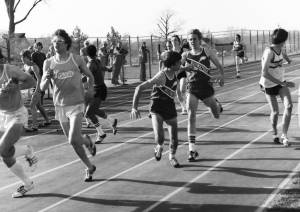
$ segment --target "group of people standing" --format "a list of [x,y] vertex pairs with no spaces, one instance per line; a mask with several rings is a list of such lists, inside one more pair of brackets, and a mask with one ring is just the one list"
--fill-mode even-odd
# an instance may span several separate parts
[[[97,140],[99,144],[106,136],[100,126],[98,116],[110,122],[113,134],[117,133],[117,119],[110,120],[104,112],[99,109],[101,101],[105,100],[107,93],[107,89],[105,85],[103,75],[105,67],[96,56],[97,48],[93,45],[86,46],[86,63],[82,56],[70,53],[72,39],[64,29],[58,29],[53,33],[52,42],[55,54],[44,61],[42,74],[39,73],[38,65],[30,59],[30,54],[25,50],[21,54],[26,72],[21,71],[17,66],[0,63],[0,154],[5,164],[23,183],[12,196],[21,197],[34,188],[33,182],[25,173],[23,168],[16,160],[16,149],[15,144],[19,139],[28,118],[28,112],[24,106],[20,90],[34,88],[34,99],[39,99],[34,101],[37,108],[40,102],[39,92],[43,92],[47,89],[51,82],[53,86],[53,101],[55,108],[55,117],[59,122],[68,141],[86,167],[85,182],[92,181],[97,166],[91,162],[86,153],[85,148],[93,156],[97,154],[95,142],[87,135],[83,135],[81,131],[83,116],[89,117],[98,133]],[[142,91],[147,88],[152,88],[150,108],[150,112],[156,145],[154,149],[154,156],[157,161],[161,160],[164,144],[164,137],[163,122],[167,124],[170,139],[169,152],[169,160],[171,165],[176,168],[180,167],[176,154],[178,143],[178,131],[177,112],[175,102],[176,95],[184,100],[182,105],[188,113],[187,138],[189,144],[187,161],[192,162],[196,161],[199,155],[196,149],[196,116],[199,100],[203,102],[209,109],[214,118],[218,118],[223,110],[220,102],[214,97],[215,93],[212,83],[212,77],[208,74],[211,67],[211,61],[217,68],[220,74],[216,77],[220,86],[224,86],[224,71],[214,52],[206,45],[202,43],[203,38],[201,32],[197,29],[192,29],[187,33],[190,50],[184,51],[180,46],[180,40],[178,36],[173,36],[168,44],[168,49],[160,55],[161,64],[158,73],[152,78],[136,87],[133,98],[131,114],[131,118],[139,118],[138,102]],[[271,121],[274,137],[274,142],[289,146],[287,133],[291,117],[292,103],[289,88],[295,86],[294,82],[284,80],[283,58],[290,64],[291,61],[284,52],[283,48],[288,35],[286,30],[278,28],[272,33],[270,46],[265,49],[262,59],[262,67],[260,83],[271,109]],[[31,146],[18,146],[18,154],[23,154],[30,167],[36,167],[37,159]],[[277,95],[282,98],[284,106],[282,135],[279,139],[277,128],[278,113]]]

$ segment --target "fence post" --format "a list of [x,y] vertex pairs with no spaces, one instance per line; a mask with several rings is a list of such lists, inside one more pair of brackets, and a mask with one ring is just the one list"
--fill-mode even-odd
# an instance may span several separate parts
[[295,32],[296,31],[292,31],[295,33],[293,33],[294,35],[293,36],[294,40],[293,44],[294,48],[294,52],[296,52],[296,42],[295,35],[296,37]]
[[151,62],[150,58],[150,54],[147,55],[149,55],[148,58],[149,56],[148,62],[149,60],[148,64],[149,68],[149,79],[153,78],[152,77],[151,64],[150,60]]
[[99,41],[97,37],[96,42],[96,47],[98,51],[99,48]]
[[153,37],[151,34],[150,40],[151,50],[151,54],[150,52],[151,56],[151,61],[150,59],[149,62],[150,64],[150,60],[153,65]]
[[224,48],[223,47],[221,48],[222,52],[222,65],[224,68]]
[[129,50],[129,61],[131,67],[132,65],[132,57],[131,44],[131,38],[132,37],[128,36]]
[[251,30],[249,30],[249,39],[250,47],[252,44],[252,39]]
[[256,55],[256,45],[254,44],[253,48],[254,46],[254,61],[256,61],[257,60]]

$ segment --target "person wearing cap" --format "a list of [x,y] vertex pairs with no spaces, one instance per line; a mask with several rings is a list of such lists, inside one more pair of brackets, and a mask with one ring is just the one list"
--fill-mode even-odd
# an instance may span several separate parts
[[157,161],[161,159],[163,150],[164,140],[164,135],[163,122],[167,123],[169,134],[170,141],[169,150],[169,160],[171,165],[176,168],[180,167],[180,166],[175,156],[178,144],[178,134],[177,113],[175,105],[174,99],[179,88],[179,86],[177,87],[178,80],[177,79],[177,72],[179,71],[181,63],[181,56],[178,52],[170,51],[165,53],[163,57],[162,56],[163,69],[157,73],[154,77],[142,83],[136,87],[133,99],[131,115],[131,119],[136,119],[141,117],[138,108],[138,101],[140,97],[141,92],[146,89],[153,87],[151,95],[151,102],[150,111],[156,146],[154,150],[154,156]]

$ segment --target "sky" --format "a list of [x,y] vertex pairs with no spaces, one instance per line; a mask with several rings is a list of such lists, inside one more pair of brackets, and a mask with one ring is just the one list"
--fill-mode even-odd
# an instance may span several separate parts
[[[209,31],[213,32],[231,29],[266,29],[271,30],[279,26],[289,30],[300,30],[300,23],[299,0],[195,0],[104,0],[44,0],[44,2],[39,3],[26,20],[16,26],[16,32],[25,32],[27,37],[36,38],[51,35],[57,28],[62,28],[71,33],[76,25],[86,34],[90,37],[104,37],[112,26],[122,35],[127,34],[134,36],[146,36],[152,34],[157,34],[157,25],[159,17],[167,10],[173,11],[174,15],[171,20],[173,24],[180,23],[181,27],[179,34],[183,34],[191,28],[197,28],[201,31]],[[8,18],[5,5],[4,0],[0,0],[0,31],[8,30]],[[24,16],[35,0],[22,0],[16,11],[16,22]]]

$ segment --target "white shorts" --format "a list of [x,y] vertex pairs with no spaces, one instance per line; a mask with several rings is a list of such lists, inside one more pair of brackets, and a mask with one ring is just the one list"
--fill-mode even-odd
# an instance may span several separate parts
[[55,119],[62,123],[67,122],[69,122],[69,119],[74,116],[76,116],[81,113],[83,114],[85,109],[85,108],[84,104],[77,104],[79,105],[65,106],[56,106],[55,109]]
[[26,125],[28,121],[28,113],[27,109],[23,106],[17,110],[12,112],[8,112],[0,111],[0,131],[4,131],[8,128],[14,124],[18,123],[21,124]]

